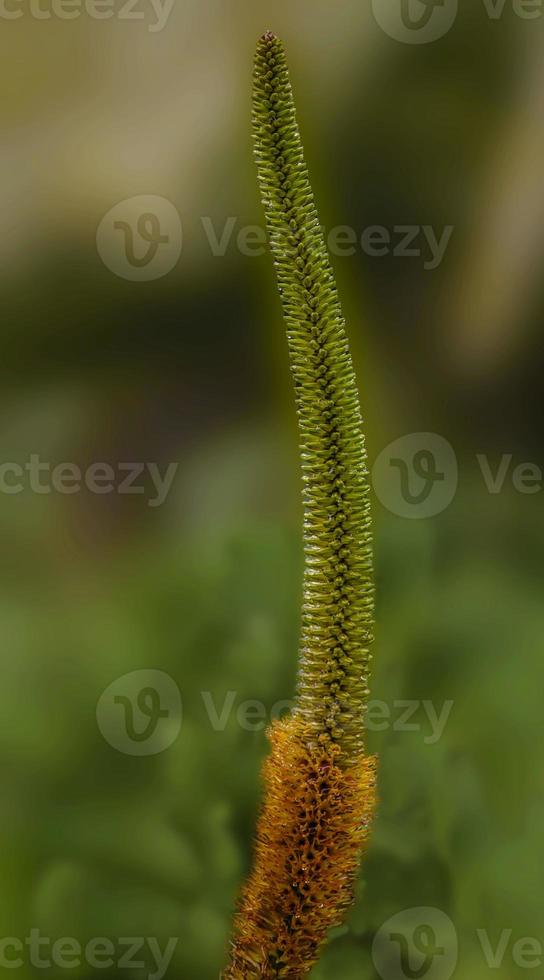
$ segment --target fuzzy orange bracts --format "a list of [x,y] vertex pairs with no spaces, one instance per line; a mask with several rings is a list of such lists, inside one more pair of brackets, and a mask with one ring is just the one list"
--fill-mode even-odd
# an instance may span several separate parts
[[330,928],[340,923],[344,912],[352,902],[354,880],[369,833],[375,802],[375,758],[364,756],[347,768],[341,766],[341,750],[331,742],[326,748],[308,748],[301,724],[295,719],[275,723],[270,734],[272,751],[264,766],[265,800],[258,827],[253,870],[245,889],[235,925],[236,935],[230,967],[225,975],[228,980],[245,980],[249,978],[296,978],[304,976],[313,964]]

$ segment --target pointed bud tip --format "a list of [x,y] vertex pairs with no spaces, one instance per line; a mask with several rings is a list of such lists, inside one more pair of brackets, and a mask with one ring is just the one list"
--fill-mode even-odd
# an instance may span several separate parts
[[273,41],[278,40],[277,36],[272,30],[266,30],[261,37],[261,40],[267,43],[269,43]]

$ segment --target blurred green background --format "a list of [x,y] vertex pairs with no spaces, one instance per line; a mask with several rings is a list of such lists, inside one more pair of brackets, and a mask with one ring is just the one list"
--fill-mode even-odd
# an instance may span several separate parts
[[[144,494],[0,492],[2,681],[0,689],[1,790],[0,937],[28,938],[31,928],[54,940],[134,937],[179,938],[167,977],[199,980],[219,976],[236,895],[249,863],[266,735],[240,724],[236,709],[250,698],[271,706],[293,695],[301,592],[301,520],[295,419],[281,316],[269,256],[242,255],[233,237],[222,256],[212,254],[202,217],[220,233],[229,216],[239,227],[263,223],[250,144],[251,61],[257,35],[273,27],[286,41],[307,155],[323,224],[356,229],[404,226],[454,227],[443,261],[426,270],[423,255],[373,255],[359,247],[334,261],[358,371],[371,463],[389,442],[411,432],[436,432],[452,443],[460,472],[453,503],[434,517],[415,521],[390,513],[374,495],[378,626],[371,697],[389,704],[393,721],[403,701],[454,702],[443,732],[434,742],[422,708],[408,732],[391,723],[370,734],[370,747],[380,753],[381,804],[355,907],[313,974],[319,980],[371,980],[380,976],[371,945],[384,921],[403,910],[427,906],[446,912],[458,932],[458,980],[525,976],[513,945],[527,935],[543,943],[544,792],[541,724],[544,518],[541,481],[532,494],[515,490],[511,470],[523,461],[544,466],[542,411],[542,332],[544,31],[541,16],[525,20],[508,4],[493,18],[482,3],[462,4],[452,29],[431,44],[408,44],[388,36],[362,0],[261,3],[177,0],[162,31],[148,30],[155,18],[142,1],[143,19],[38,18],[24,5],[21,18],[1,21],[3,159],[1,463],[25,464],[33,453],[49,464],[137,461],[180,465],[164,505],[151,508],[149,480]],[[166,671],[182,691],[183,723],[174,744],[156,755],[137,757],[118,751],[100,734],[97,700],[118,677],[143,668]],[[167,274],[151,281],[128,281],[108,269],[97,252],[96,229],[112,206],[140,194],[171,200],[184,224],[181,258]],[[152,960],[137,968],[77,966],[69,970],[31,966],[28,946],[14,975],[143,980],[153,974]],[[499,493],[489,494],[476,454],[485,454],[493,473],[509,453],[513,461]],[[201,692],[233,706],[223,730],[214,730]],[[486,963],[484,931],[493,950],[508,930],[500,966]],[[431,980],[450,977],[438,964]]]

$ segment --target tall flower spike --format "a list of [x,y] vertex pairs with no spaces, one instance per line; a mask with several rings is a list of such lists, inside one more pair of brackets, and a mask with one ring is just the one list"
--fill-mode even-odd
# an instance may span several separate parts
[[361,417],[355,378],[341,308],[307,173],[282,42],[268,32],[258,43],[254,76],[254,136],[260,186],[286,324],[299,424],[303,482],[305,569],[301,651],[297,712],[320,741],[327,738],[341,745],[351,755],[361,744],[361,712],[366,701],[369,652],[372,638],[373,592],[369,492]]
[[268,31],[258,42],[254,68],[253,127],[259,182],[286,326],[299,425],[303,489],[305,567],[300,660],[295,708],[289,720],[271,726],[272,752],[264,766],[265,798],[258,826],[253,869],[242,896],[226,980],[301,978],[310,970],[330,927],[339,923],[352,900],[354,879],[368,835],[375,802],[375,759],[365,755],[363,715],[368,695],[368,675],[373,626],[372,552],[368,478],[359,401],[343,316],[307,173],[283,47],[277,37]]

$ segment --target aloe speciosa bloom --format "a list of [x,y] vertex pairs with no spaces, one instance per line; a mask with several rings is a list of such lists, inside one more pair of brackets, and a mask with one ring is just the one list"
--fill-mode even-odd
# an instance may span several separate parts
[[300,658],[295,708],[288,719],[274,724],[270,732],[271,752],[264,766],[264,795],[251,874],[243,892],[235,923],[235,933],[225,979],[304,977],[315,962],[330,927],[339,924],[352,901],[354,881],[369,832],[375,801],[375,759],[365,753],[363,716],[368,694],[368,673],[373,630],[373,584],[369,485],[359,400],[343,316],[306,169],[283,46],[270,31],[258,43],[254,69],[253,124],[258,177],[286,326],[299,426],[302,467],[305,565]]

